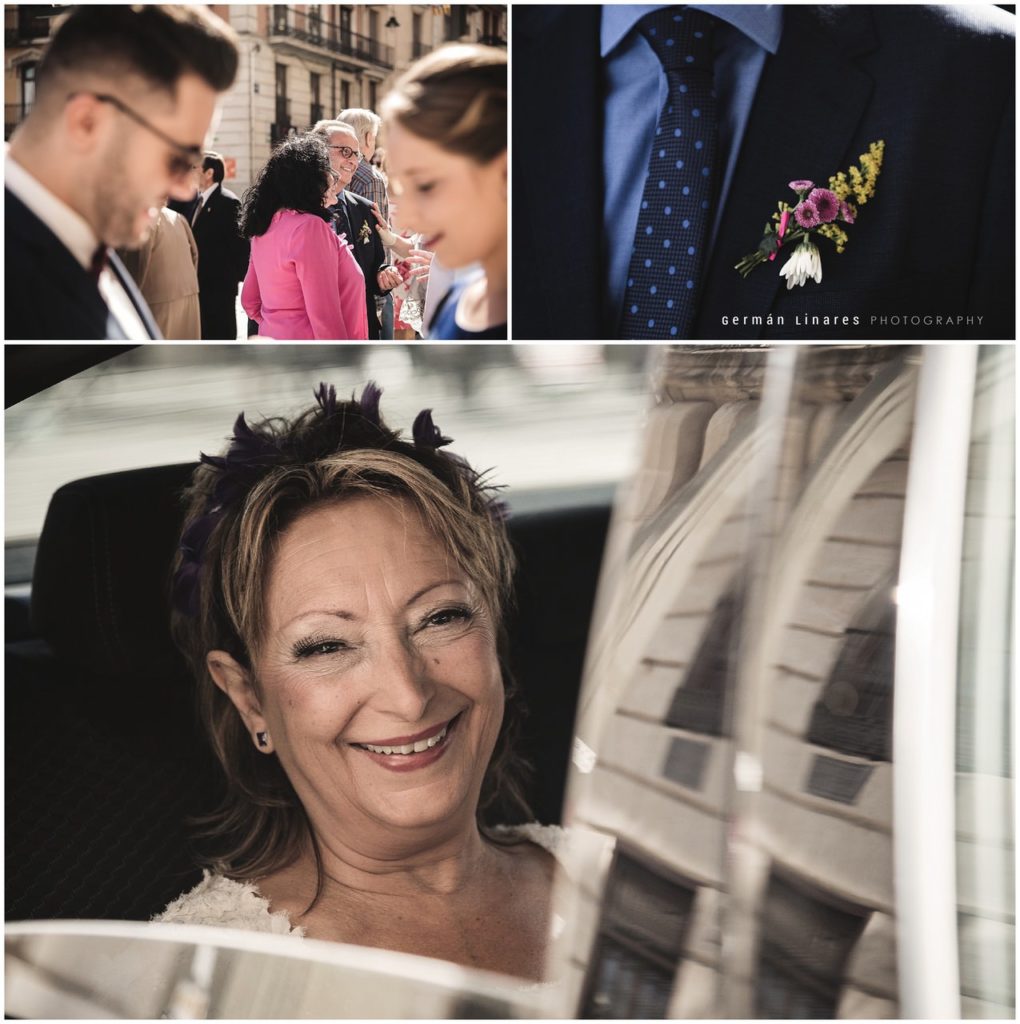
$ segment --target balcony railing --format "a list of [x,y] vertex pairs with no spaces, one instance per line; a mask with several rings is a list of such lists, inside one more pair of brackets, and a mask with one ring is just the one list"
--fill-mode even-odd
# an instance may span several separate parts
[[62,13],[66,5],[22,5],[16,6],[6,6],[4,11],[5,31],[5,46],[9,47],[47,40],[51,33],[51,23],[53,18]]
[[334,53],[356,58],[383,67],[392,68],[394,63],[392,47],[360,34],[342,30],[335,24],[324,21],[320,15],[312,15],[300,9],[274,5],[272,9],[271,36],[285,36],[304,43],[324,48]]

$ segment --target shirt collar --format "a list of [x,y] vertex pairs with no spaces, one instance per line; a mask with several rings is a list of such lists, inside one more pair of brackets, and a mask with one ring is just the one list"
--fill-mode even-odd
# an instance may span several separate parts
[[219,186],[218,181],[201,192],[201,202],[203,207],[213,193]]
[[[782,32],[782,4],[750,5],[735,4],[717,5],[694,4],[689,6],[714,16],[734,27],[772,55],[777,52]],[[602,7],[600,35],[600,51],[603,58],[607,57],[622,41],[642,17],[651,12],[672,5],[664,4],[642,5],[620,4],[607,4]]]
[[6,187],[36,216],[49,228],[85,269],[89,269],[94,254],[100,243],[92,228],[84,218],[41,184],[33,175],[14,160],[5,145],[4,171]]

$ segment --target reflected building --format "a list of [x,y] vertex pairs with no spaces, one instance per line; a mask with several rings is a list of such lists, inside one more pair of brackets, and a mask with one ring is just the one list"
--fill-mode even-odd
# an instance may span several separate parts
[[[891,1018],[899,1015],[893,807],[893,718],[897,588],[918,370],[924,350],[887,347],[793,349],[671,349],[658,374],[640,470],[618,506],[606,553],[580,705],[567,820],[610,837],[613,852],[597,875],[576,886],[568,971],[580,1017]],[[1012,949],[1012,889],[1006,887],[971,931],[988,933],[982,953]],[[1010,380],[1011,365],[999,350],[978,364],[977,395]],[[1013,1001],[997,970],[999,1002],[963,999],[967,1015],[996,1016]],[[997,828],[998,856],[1010,848],[1005,828]],[[1000,494],[999,523],[1013,521]],[[1008,780],[994,790],[1001,807]]]

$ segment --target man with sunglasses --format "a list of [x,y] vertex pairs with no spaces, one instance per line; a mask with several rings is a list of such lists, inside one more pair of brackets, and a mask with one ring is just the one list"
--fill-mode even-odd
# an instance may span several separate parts
[[73,9],[55,32],[38,68],[35,101],[31,112],[12,137],[5,160],[5,338],[33,340],[151,339],[161,336],[142,297],[112,248],[141,245],[166,195],[184,199],[192,194],[192,166],[203,159],[203,146],[219,97],[233,82],[237,67],[236,38],[229,27],[203,7],[182,5],[82,6]]

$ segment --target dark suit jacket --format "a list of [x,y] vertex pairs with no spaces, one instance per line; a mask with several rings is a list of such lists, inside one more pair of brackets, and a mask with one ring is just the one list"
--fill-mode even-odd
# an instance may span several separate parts
[[240,201],[235,194],[223,188],[221,183],[211,194],[191,228],[199,251],[198,276],[201,296],[211,295],[220,298],[229,294],[232,309],[238,286],[247,273],[250,246],[249,241],[241,236],[237,224]]
[[[119,323],[113,318],[92,277],[50,229],[10,191],[5,189],[5,340],[83,340],[122,339],[126,337]],[[108,251],[108,264],[130,298],[152,339],[162,337],[138,288],[114,252]]]
[[[386,264],[385,248],[376,229],[376,221],[369,200],[345,190],[338,197],[338,203],[330,209],[334,216],[334,227],[337,233],[346,234],[348,243],[354,246],[354,255],[365,277],[368,320],[368,339],[380,338],[380,326],[376,311],[375,296],[385,294],[378,286],[377,273]],[[342,203],[351,229],[349,234],[340,210]]]
[[[994,8],[845,5],[837,8],[786,6],[780,51],[766,60],[713,250],[707,261],[693,339],[791,339],[1014,338],[1014,50],[1012,16]],[[522,150],[515,167],[513,337],[592,340],[612,336],[602,314],[603,276],[602,88],[598,6],[519,6],[514,9],[514,98],[516,123],[543,126],[540,164]],[[733,267],[742,256],[754,251],[778,200],[793,200],[787,182],[804,177],[823,184],[881,138],[887,145],[874,199],[861,209],[844,254],[820,238],[824,281],[788,291],[778,273],[783,256],[742,280]],[[851,324],[797,323],[797,319],[845,316]],[[937,317],[975,317],[972,323],[937,325]],[[743,317],[765,318],[770,312],[784,324],[743,322]]]

